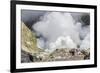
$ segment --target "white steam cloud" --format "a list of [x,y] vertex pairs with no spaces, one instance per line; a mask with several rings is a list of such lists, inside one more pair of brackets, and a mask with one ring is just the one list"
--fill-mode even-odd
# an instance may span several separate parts
[[83,41],[81,43],[80,47],[81,49],[85,49],[90,48],[90,36],[91,35],[87,34]]
[[[76,22],[76,20],[74,19],[72,14],[71,13],[55,12],[47,12],[45,15],[40,18],[40,21],[36,22],[38,23],[33,24],[33,28],[35,31],[38,37],[39,35],[39,38],[37,38],[37,46],[42,49],[49,50],[47,51],[52,51],[56,49],[63,48],[79,48],[76,46],[80,46],[80,48],[86,49],[90,47],[89,42],[90,44],[89,35],[90,35],[89,30],[89,25],[88,27],[86,26],[87,27],[82,27],[82,23],[80,22]],[[83,40],[80,39],[82,38]]]

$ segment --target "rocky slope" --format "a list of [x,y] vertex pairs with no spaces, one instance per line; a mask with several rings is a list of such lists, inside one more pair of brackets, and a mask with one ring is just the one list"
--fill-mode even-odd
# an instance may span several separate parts
[[35,53],[40,51],[42,50],[38,48],[37,45],[37,41],[35,36],[35,32],[34,34],[22,21],[22,25],[21,23],[22,27],[21,32],[21,38],[22,50],[23,50],[30,53]]
[[29,59],[31,58],[28,58],[32,55],[31,54],[37,53],[43,50],[39,49],[36,45],[37,41],[36,40],[35,33],[33,33],[22,21],[21,26],[21,62],[28,62],[33,61]]

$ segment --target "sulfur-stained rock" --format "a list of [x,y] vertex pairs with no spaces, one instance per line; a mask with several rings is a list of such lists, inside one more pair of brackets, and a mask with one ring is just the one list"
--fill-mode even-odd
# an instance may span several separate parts
[[37,45],[37,41],[35,35],[34,31],[33,33],[22,21],[21,26],[21,42],[22,46],[21,44],[22,51],[23,50],[30,53],[35,53],[40,51],[42,50],[38,48]]
[[32,54],[41,52],[42,50],[37,47],[37,41],[35,35],[34,31],[33,33],[22,21],[21,26],[21,62],[25,63],[26,62],[32,62],[40,60],[37,58],[37,56],[32,55]]

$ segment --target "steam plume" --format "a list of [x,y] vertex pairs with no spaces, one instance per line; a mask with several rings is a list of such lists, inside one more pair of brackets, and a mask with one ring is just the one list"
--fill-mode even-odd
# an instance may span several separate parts
[[32,26],[36,33],[39,38],[37,38],[37,45],[39,48],[49,50],[49,51],[54,50],[58,48],[79,48],[76,46],[80,46],[82,48],[88,48],[90,47],[85,45],[88,45],[83,43],[89,43],[87,44],[91,43],[89,41],[89,27],[84,27],[82,26],[82,22],[78,22],[79,18],[79,15],[78,18],[76,16],[77,22],[74,18],[76,17],[73,17],[72,13],[56,12],[48,12],[46,13],[45,14],[45,15],[40,17],[40,21],[39,21]]

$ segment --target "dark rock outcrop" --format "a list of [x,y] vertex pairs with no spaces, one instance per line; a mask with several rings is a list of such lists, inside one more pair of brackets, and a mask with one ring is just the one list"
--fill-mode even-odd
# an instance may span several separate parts
[[33,59],[32,55],[26,52],[21,50],[21,63],[30,62],[34,61],[33,60]]

